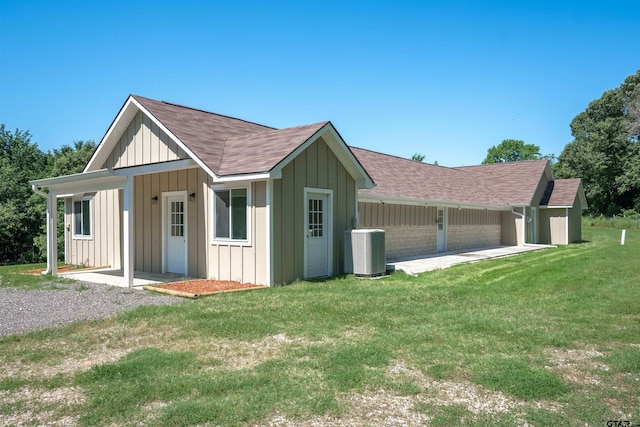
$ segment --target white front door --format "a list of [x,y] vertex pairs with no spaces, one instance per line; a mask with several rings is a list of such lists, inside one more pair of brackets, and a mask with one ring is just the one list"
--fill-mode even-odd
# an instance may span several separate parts
[[446,208],[442,207],[438,207],[437,210],[437,252],[442,252],[446,251],[446,235],[447,221]]
[[171,195],[166,197],[165,209],[165,237],[165,272],[187,275],[186,259],[187,251],[186,196],[184,195]]
[[330,194],[324,193],[306,192],[305,201],[305,277],[308,278],[329,276],[331,274],[330,263],[330,247],[332,238]]

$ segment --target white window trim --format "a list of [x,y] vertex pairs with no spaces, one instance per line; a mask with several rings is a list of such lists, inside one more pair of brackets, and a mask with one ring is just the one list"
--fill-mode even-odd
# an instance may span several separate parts
[[[253,221],[252,214],[252,182],[237,183],[227,184],[215,184],[210,187],[210,205],[211,213],[210,217],[211,231],[210,233],[211,245],[242,246],[252,246],[252,225]],[[247,204],[246,208],[247,228],[247,239],[243,240],[228,238],[215,238],[216,202],[215,191],[220,190],[235,190],[238,189],[247,189]]]
[[[72,240],[93,240],[93,211],[94,209],[93,196],[84,196],[82,197],[78,197],[72,198],[71,209],[71,218]],[[75,225],[75,202],[80,201],[89,200],[89,235],[76,234]]]

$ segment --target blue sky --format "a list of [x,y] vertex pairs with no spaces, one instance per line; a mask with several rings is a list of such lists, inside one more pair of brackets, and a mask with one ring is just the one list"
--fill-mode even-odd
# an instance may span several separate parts
[[0,0],[0,124],[32,132],[32,140],[46,151],[77,140],[101,139],[129,93],[186,105],[276,127],[286,127],[331,120],[348,144],[405,157],[417,152],[427,155],[425,161],[451,166],[481,163],[489,147],[511,137],[541,146],[543,154],[559,154],[571,138],[569,122],[589,104],[640,68],[640,4],[639,0],[575,1],[289,1],[222,2],[212,1],[32,1]]

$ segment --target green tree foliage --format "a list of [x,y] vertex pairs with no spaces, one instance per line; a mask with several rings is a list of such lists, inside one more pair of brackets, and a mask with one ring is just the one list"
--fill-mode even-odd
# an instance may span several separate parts
[[[36,144],[31,142],[31,134],[27,131],[17,130],[13,132],[6,130],[5,125],[0,125],[0,264],[19,262],[33,262],[43,260],[46,253],[45,225],[46,207],[46,199],[33,192],[29,181],[49,176],[55,176],[81,172],[95,150],[96,144],[92,141],[78,141],[72,146],[66,145],[49,153],[43,153]],[[63,255],[63,234],[62,209],[58,210],[59,228],[58,233],[59,255]]]
[[525,144],[523,140],[505,139],[499,144],[488,149],[487,156],[482,162],[482,164],[511,162],[529,160],[536,160],[542,158],[539,146],[532,144]]
[[[73,146],[65,144],[47,155],[49,165],[46,176],[58,176],[79,173],[83,170],[93,154],[97,144],[92,140],[86,141],[74,141]],[[58,200],[57,213],[57,234],[58,258],[64,260],[64,200]],[[41,226],[40,234],[34,238],[34,244],[38,250],[39,258],[46,259],[46,223]]]
[[40,178],[46,169],[47,163],[46,157],[31,140],[30,132],[17,130],[13,132],[6,130],[4,125],[0,125],[0,263],[15,262],[30,262],[38,259],[38,252],[33,244],[33,239],[39,232],[45,216],[45,202],[43,198],[32,192],[29,180]]
[[420,153],[414,153],[411,158],[411,160],[419,162],[423,162],[425,158],[425,155]]
[[86,141],[74,141],[73,146],[65,145],[58,149],[54,149],[52,154],[50,154],[51,165],[50,176],[59,176],[82,172],[96,149],[96,143],[92,140]]
[[598,99],[591,102],[586,109],[575,117],[570,125],[574,140],[566,146],[560,155],[554,173],[559,177],[582,177],[591,212],[609,216],[618,214],[629,209],[640,210],[640,148],[639,144],[640,130],[639,108],[640,86],[640,70],[627,78],[620,87],[607,91]]

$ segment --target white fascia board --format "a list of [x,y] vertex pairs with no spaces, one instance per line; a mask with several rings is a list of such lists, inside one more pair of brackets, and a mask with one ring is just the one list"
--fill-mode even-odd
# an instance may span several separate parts
[[539,206],[540,209],[569,209],[573,208],[573,206],[563,205],[554,206],[556,205],[551,206],[547,205],[545,206]]
[[[115,176],[110,173],[112,171],[101,170],[94,173],[90,172],[83,174],[77,174],[35,181],[31,184],[39,189],[48,188],[50,192],[57,194],[76,194],[106,190],[123,188],[127,177]],[[105,172],[109,173],[105,176]]]
[[75,194],[93,192],[116,189],[122,189],[126,183],[126,177],[115,177],[105,178],[98,180],[83,181],[75,183],[71,183],[53,187],[53,190],[57,193],[71,193]]
[[438,206],[454,208],[473,209],[499,210],[506,211],[511,210],[510,206],[502,205],[480,204],[474,204],[461,202],[457,202],[449,200],[421,199],[417,198],[401,197],[384,196],[365,194],[358,194],[358,202],[364,202],[390,204],[397,204],[421,206]]
[[213,183],[217,184],[221,184],[229,182],[250,181],[260,181],[267,180],[271,178],[281,178],[281,174],[278,176],[273,176],[271,173],[267,172],[266,173],[250,174],[239,175],[219,176],[212,175],[213,179]]
[[61,184],[79,182],[86,180],[98,179],[113,176],[112,171],[107,169],[101,169],[95,171],[78,173],[49,178],[47,178],[29,181],[31,184],[41,188],[49,187]]

